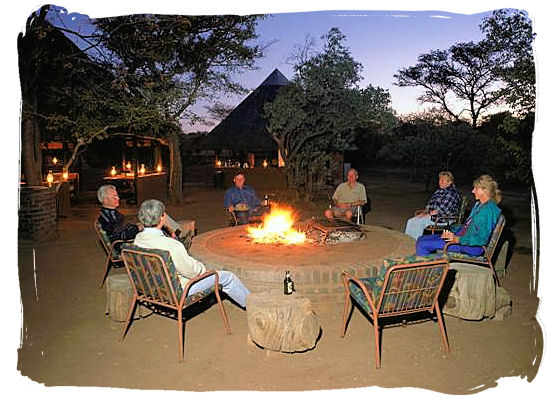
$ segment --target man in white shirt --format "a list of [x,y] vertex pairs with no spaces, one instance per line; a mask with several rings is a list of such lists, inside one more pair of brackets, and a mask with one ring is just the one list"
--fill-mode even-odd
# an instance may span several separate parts
[[[164,235],[162,231],[163,226],[166,219],[165,207],[163,203],[155,199],[151,199],[143,202],[139,209],[138,218],[145,226],[142,232],[138,233],[134,241],[135,245],[143,248],[167,250],[170,254],[180,280],[182,287],[191,279],[207,271],[204,264],[190,256],[182,243],[175,239]],[[226,294],[239,305],[244,308],[246,307],[246,297],[250,292],[238,278],[231,271],[217,271],[219,275],[219,283]],[[215,282],[214,275],[211,276],[192,285],[189,290],[188,295],[194,294],[213,286]]]
[[348,220],[351,220],[352,216],[356,216],[358,211],[358,207],[367,203],[367,198],[365,186],[357,181],[358,177],[358,172],[356,169],[350,168],[347,174],[347,182],[339,184],[332,196],[334,203],[331,208],[325,211],[325,216],[330,219],[337,217],[344,217]]

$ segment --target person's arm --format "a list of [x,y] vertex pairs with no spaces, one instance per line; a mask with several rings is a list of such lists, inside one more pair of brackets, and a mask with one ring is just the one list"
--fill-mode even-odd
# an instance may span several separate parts
[[178,272],[187,279],[191,279],[201,274],[206,271],[206,267],[199,261],[190,256],[187,252],[183,244],[176,240],[172,240],[171,245],[172,249],[170,250],[172,258],[175,267]]
[[465,233],[463,236],[459,236],[458,243],[463,245],[472,246],[485,246],[489,240],[494,228],[496,224],[496,219],[498,219],[498,215],[495,216],[494,210],[485,206],[480,211],[472,220]]
[[261,205],[261,201],[257,196],[253,188],[249,187],[247,187],[247,197],[250,202],[249,205],[250,209],[253,209]]
[[364,185],[360,185],[359,188],[359,195],[357,200],[352,203],[352,206],[360,206],[364,205],[367,201],[366,189],[365,189]]
[[458,209],[460,202],[460,195],[456,190],[450,189],[445,191],[442,197],[437,209],[439,215],[446,216],[456,215],[458,213]]
[[233,212],[234,210],[234,205],[232,202],[232,188],[230,188],[225,192],[224,199],[224,206],[228,211]]

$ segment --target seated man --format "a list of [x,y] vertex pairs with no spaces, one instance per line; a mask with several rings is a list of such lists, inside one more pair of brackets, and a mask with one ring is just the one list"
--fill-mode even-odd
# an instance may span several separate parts
[[334,203],[331,207],[325,211],[325,216],[330,219],[334,217],[344,217],[348,220],[357,215],[358,207],[367,203],[367,198],[365,186],[357,181],[358,173],[356,169],[350,168],[347,174],[347,182],[339,184],[332,196]]
[[98,189],[97,196],[102,206],[99,214],[98,221],[104,231],[105,231],[111,242],[117,240],[133,240],[137,234],[142,228],[137,225],[125,222],[123,215],[117,211],[119,204],[119,197],[115,187],[112,185],[103,185]]
[[[111,242],[117,240],[133,240],[137,234],[143,229],[143,225],[139,224],[126,223],[123,215],[116,210],[119,206],[119,197],[115,187],[112,185],[103,185],[98,189],[97,196],[102,205],[98,219],[99,223]],[[168,219],[164,229],[165,234],[177,239],[183,243],[187,249],[190,247],[192,237],[194,236],[194,230],[185,230],[176,222],[167,215]]]
[[439,216],[452,216],[458,213],[461,200],[461,194],[454,185],[454,177],[450,171],[443,171],[439,173],[439,188],[430,197],[426,206],[425,210],[417,214],[408,220],[406,225],[405,234],[417,239],[422,236],[426,227],[434,224],[434,220]]
[[234,214],[238,225],[249,224],[249,216],[260,216],[268,211],[268,206],[262,206],[260,199],[256,195],[255,191],[251,188],[245,185],[245,177],[243,173],[239,173],[234,176],[233,181],[235,185],[227,190],[224,197],[224,206],[228,212]]
[[[135,245],[144,248],[165,250],[169,251],[180,281],[182,288],[191,279],[205,272],[206,268],[201,262],[195,259],[188,254],[183,244],[175,239],[165,236],[162,229],[167,217],[164,204],[157,200],[151,199],[143,202],[139,209],[138,218],[144,225],[144,230],[137,235],[134,242]],[[225,293],[240,306],[246,308],[246,298],[250,292],[232,272],[226,271],[217,271],[219,275],[219,283]],[[213,286],[216,281],[213,275],[192,285],[187,294],[192,295]]]

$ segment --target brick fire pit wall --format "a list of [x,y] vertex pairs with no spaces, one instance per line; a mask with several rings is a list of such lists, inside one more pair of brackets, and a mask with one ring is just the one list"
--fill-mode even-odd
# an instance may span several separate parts
[[20,187],[19,220],[18,236],[19,240],[30,241],[43,241],[53,237],[56,230],[56,190],[45,187],[34,186],[32,187]]
[[328,245],[309,244],[298,246],[270,245],[254,243],[247,237],[246,226],[220,229],[201,234],[194,238],[190,250],[191,255],[201,261],[209,268],[234,272],[253,293],[276,289],[282,290],[285,271],[290,269],[296,290],[314,302],[334,302],[341,303],[343,299],[343,287],[340,274],[345,270],[359,277],[370,277],[377,276],[384,258],[402,256],[414,253],[414,240],[403,233],[380,227],[366,225],[367,238],[360,241]]

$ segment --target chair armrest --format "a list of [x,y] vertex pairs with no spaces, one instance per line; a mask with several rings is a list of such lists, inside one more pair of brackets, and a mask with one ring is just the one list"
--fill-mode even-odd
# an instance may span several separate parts
[[219,288],[219,276],[216,270],[209,270],[204,273],[199,275],[196,277],[189,280],[185,285],[183,293],[181,297],[181,300],[185,300],[188,294],[188,292],[191,286],[197,282],[213,275],[215,276],[215,289],[218,290]]
[[109,255],[111,255],[115,247],[115,245],[119,244],[128,243],[133,243],[133,240],[125,240],[119,239],[117,240],[113,240],[115,241],[111,242],[109,253]]
[[357,278],[345,271],[343,271],[342,274],[343,281],[345,290],[347,295],[351,294],[350,293],[348,283],[350,281],[357,285],[361,289],[365,295],[367,299],[369,306],[374,313],[376,307],[374,304],[374,300],[370,293],[366,287],[363,282],[362,282]]

